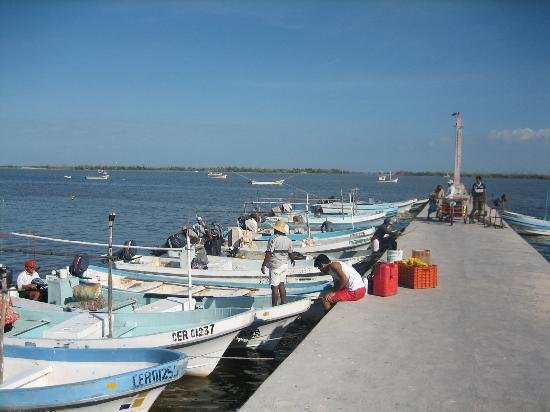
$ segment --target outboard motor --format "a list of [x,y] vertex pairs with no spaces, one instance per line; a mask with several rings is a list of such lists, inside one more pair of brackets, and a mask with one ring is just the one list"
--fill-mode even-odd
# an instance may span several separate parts
[[89,259],[87,256],[81,255],[77,255],[73,260],[73,261],[69,267],[69,273],[73,276],[77,277],[82,278],[84,277],[84,273],[87,271],[89,264]]
[[120,250],[115,253],[115,257],[119,260],[123,260],[124,262],[128,262],[132,261],[135,258],[136,254],[136,250],[130,246],[136,246],[136,241],[134,240],[127,240],[124,244],[124,248]]

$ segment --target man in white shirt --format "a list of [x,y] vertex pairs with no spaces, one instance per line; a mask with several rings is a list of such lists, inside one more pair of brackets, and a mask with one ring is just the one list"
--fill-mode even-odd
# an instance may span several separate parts
[[445,196],[447,199],[453,198],[456,192],[456,189],[454,185],[454,181],[452,179],[448,181],[448,186],[446,191]]
[[25,263],[25,270],[21,272],[18,276],[17,281],[17,288],[21,297],[33,300],[40,301],[42,297],[42,293],[38,285],[32,283],[33,279],[41,279],[36,271],[36,264],[34,260],[27,260]]

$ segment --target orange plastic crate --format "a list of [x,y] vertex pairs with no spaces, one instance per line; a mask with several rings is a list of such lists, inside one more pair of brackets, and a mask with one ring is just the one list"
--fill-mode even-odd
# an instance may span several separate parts
[[399,268],[398,281],[400,286],[405,286],[411,288],[436,288],[438,284],[438,270],[437,265],[430,265],[426,267],[416,267],[403,264],[399,264]]

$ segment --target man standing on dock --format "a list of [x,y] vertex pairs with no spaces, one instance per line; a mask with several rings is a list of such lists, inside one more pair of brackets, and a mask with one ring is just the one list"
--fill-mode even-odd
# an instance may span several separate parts
[[486,187],[484,183],[481,176],[476,176],[475,181],[473,185],[471,190],[472,202],[472,211],[469,216],[469,223],[474,223],[474,216],[477,211],[478,214],[478,219],[484,218],[486,213],[485,211],[486,197]]
[[314,266],[324,273],[328,273],[332,276],[334,284],[334,290],[326,294],[322,299],[323,307],[327,313],[332,308],[336,302],[343,301],[356,301],[362,299],[366,293],[366,288],[360,274],[350,265],[344,262],[332,261],[324,254],[319,254],[314,261]]
[[288,270],[288,265],[289,259],[294,267],[295,263],[292,254],[292,241],[286,235],[289,231],[288,225],[280,218],[273,226],[274,234],[269,240],[262,265],[261,272],[265,275],[265,268],[269,267],[269,277],[272,295],[272,306],[278,305],[279,295],[281,299],[281,304],[287,303],[285,283]]

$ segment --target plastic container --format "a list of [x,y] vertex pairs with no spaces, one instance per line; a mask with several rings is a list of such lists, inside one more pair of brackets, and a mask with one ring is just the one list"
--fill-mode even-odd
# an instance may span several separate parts
[[384,297],[397,294],[398,284],[398,273],[399,267],[398,263],[380,263],[375,267],[375,271],[372,279],[373,285],[373,295]]
[[418,267],[399,264],[399,272],[398,276],[399,280],[399,285],[415,289],[420,288],[436,288],[438,285],[438,269],[437,265],[430,265],[426,267]]
[[417,258],[429,265],[431,265],[431,254],[430,250],[420,249],[418,250],[412,250],[412,256],[413,258]]
[[403,260],[403,250],[388,250],[387,253],[387,262],[390,263]]

